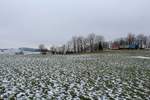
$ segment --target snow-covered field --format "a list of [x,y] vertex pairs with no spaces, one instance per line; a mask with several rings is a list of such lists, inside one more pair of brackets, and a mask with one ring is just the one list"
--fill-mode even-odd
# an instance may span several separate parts
[[71,55],[48,55],[44,56],[40,55],[0,55],[0,99],[9,100],[15,100],[13,99],[22,100],[65,100],[108,100],[112,99],[119,100],[150,100],[150,59],[136,59],[131,56],[145,56],[150,57],[150,51],[124,52],[126,51],[122,52],[109,52],[97,54]]

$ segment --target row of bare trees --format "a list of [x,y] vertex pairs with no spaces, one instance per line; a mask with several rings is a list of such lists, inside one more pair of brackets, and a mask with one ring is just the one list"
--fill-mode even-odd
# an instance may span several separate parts
[[93,33],[89,34],[87,37],[79,36],[73,36],[72,39],[65,44],[60,47],[51,47],[51,51],[54,55],[56,53],[59,54],[63,54],[78,53],[93,52],[103,50],[104,37],[100,35],[96,35]]
[[[125,37],[117,39],[114,41],[110,43],[111,42],[106,42],[103,36],[99,35],[94,35],[96,34],[92,33],[90,34],[86,37],[80,36],[73,36],[72,39],[65,44],[59,47],[54,47],[53,45],[50,49],[50,52],[54,54],[65,54],[80,53],[93,52],[97,52],[103,50],[103,48],[110,49],[110,44],[113,43],[118,45],[123,48],[129,48],[129,46],[133,46],[135,48],[150,48],[150,36],[147,36],[143,34],[136,35],[131,33],[128,34],[127,37]],[[46,54],[48,51],[48,50],[44,45],[40,45],[39,48],[42,54]]]

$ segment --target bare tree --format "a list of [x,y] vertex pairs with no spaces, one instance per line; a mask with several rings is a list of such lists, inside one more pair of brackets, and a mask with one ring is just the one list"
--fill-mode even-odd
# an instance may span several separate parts
[[77,38],[76,37],[72,37],[73,46],[74,52],[75,54],[77,51]]
[[78,53],[83,52],[83,38],[84,37],[80,36],[78,37],[77,38],[77,49]]
[[41,54],[46,55],[48,51],[48,50],[45,46],[44,44],[40,44],[39,47]]
[[66,52],[71,52],[72,50],[72,41],[68,41],[66,45]]
[[62,45],[61,49],[62,47],[62,52],[61,50],[62,54],[66,54],[66,45]]
[[135,41],[135,35],[131,33],[129,33],[127,37],[128,43],[130,45],[134,43]]
[[96,50],[99,50],[97,51],[102,50],[103,50],[104,37],[99,35],[96,35],[95,38],[95,46]]
[[45,45],[44,44],[40,44],[39,47],[40,50],[45,49]]
[[136,38],[138,42],[140,48],[144,48],[145,45],[146,47],[147,38],[148,37],[143,34],[139,34],[139,36],[138,34]]
[[150,36],[148,36],[147,39],[147,48],[150,48]]
[[120,38],[119,41],[119,43],[121,46],[126,45],[125,39],[124,38]]
[[83,40],[83,51],[86,52],[87,52],[88,46],[88,40],[89,39],[85,38]]
[[144,35],[144,34],[140,34],[136,36],[136,39],[140,49],[147,47],[146,46],[147,40],[148,39],[147,36]]
[[90,52],[94,52],[94,45],[95,35],[96,34],[92,33],[88,35],[88,39],[90,48]]
[[132,42],[129,38],[129,36],[126,38],[119,38],[117,41],[119,42],[115,44],[118,44],[120,49],[128,49],[129,47],[129,42],[130,40],[130,45],[133,41]]
[[50,49],[52,54],[56,54],[56,49],[53,45]]

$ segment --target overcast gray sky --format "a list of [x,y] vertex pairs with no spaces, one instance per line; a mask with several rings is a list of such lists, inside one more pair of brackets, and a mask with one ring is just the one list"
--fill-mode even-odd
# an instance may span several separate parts
[[23,47],[36,47],[40,44],[43,43],[47,45],[59,45],[66,42],[71,39],[72,36],[77,35],[81,35],[85,36],[90,33],[93,32],[96,34],[105,36],[106,39],[109,40],[120,37],[125,36],[130,32],[137,34],[138,33],[144,33],[149,36],[150,32],[150,0],[0,0],[0,48]]

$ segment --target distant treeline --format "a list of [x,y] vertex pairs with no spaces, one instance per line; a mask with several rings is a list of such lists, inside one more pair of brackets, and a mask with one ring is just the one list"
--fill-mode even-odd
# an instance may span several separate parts
[[[150,36],[147,36],[143,34],[139,34],[137,35],[130,33],[125,37],[119,38],[113,41],[105,41],[105,40],[104,36],[98,35],[94,35],[96,34],[92,33],[87,36],[88,37],[78,36],[73,36],[72,39],[65,44],[59,47],[55,46],[52,46],[49,51],[52,53],[53,54],[73,54],[82,53],[93,52],[97,52],[101,51],[105,49],[141,49],[150,48]],[[39,46],[39,48],[42,54],[46,54],[47,51],[48,53],[48,50],[43,44]]]

